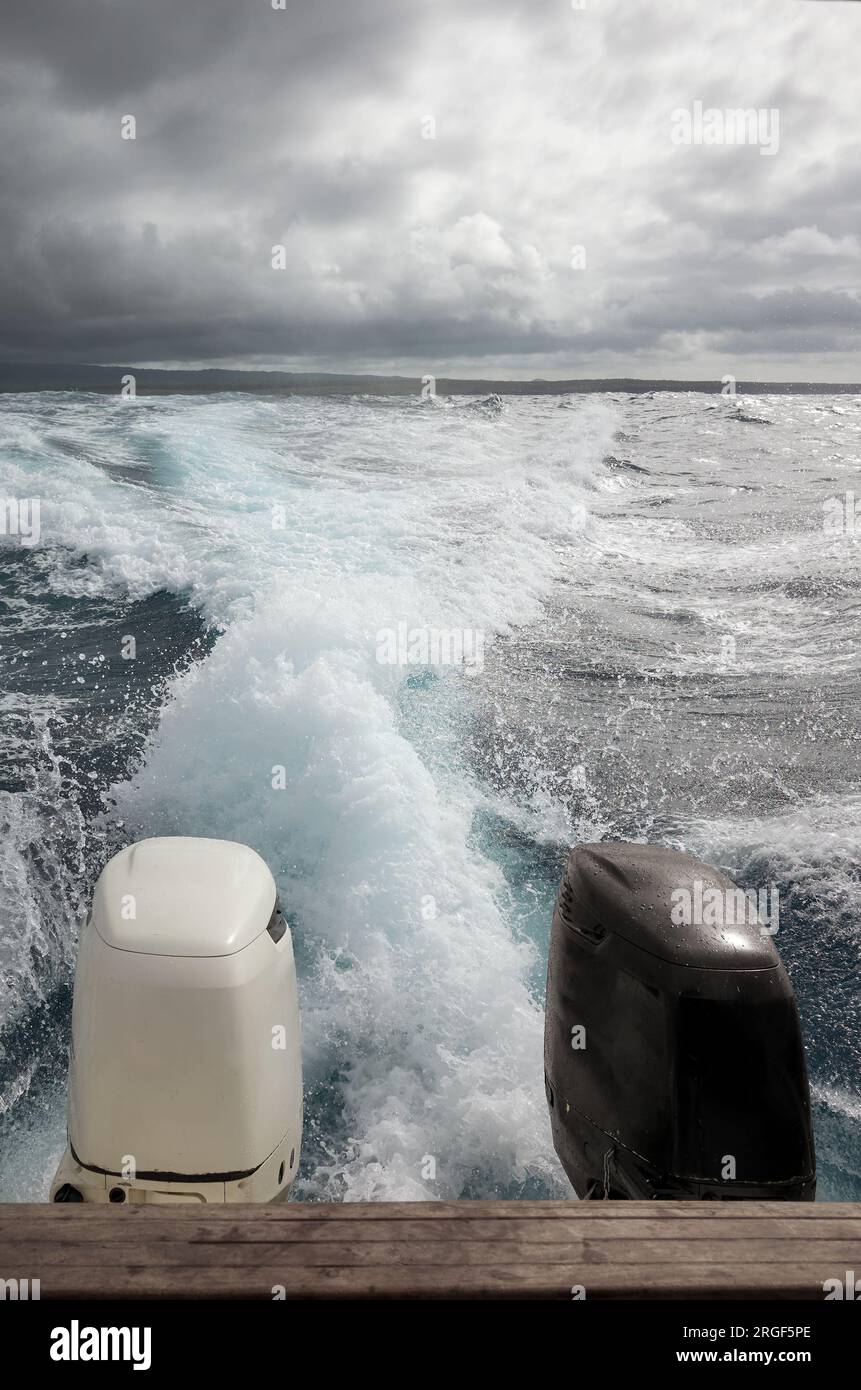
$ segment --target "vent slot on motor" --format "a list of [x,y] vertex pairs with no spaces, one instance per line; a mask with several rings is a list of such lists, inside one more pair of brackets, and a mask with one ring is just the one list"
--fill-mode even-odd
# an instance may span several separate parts
[[560,915],[566,926],[593,945],[600,944],[608,935],[607,929],[597,922],[590,923],[576,917],[574,899],[569,885],[566,878],[561,884],[558,903]]
[[282,939],[286,931],[287,927],[281,908],[280,904],[277,900],[267,927],[267,931],[272,939],[276,944]]

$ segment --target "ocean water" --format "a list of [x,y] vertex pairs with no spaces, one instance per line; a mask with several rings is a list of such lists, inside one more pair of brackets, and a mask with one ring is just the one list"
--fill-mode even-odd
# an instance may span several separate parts
[[[749,886],[778,885],[782,910],[776,942],[796,987],[809,1055],[822,1198],[861,1199],[859,732],[860,542],[824,530],[822,502],[861,489],[861,397],[808,396],[729,400],[690,393],[489,399],[166,397],[135,400],[47,393],[0,397],[0,496],[40,499],[39,544],[0,539],[0,1200],[43,1199],[64,1141],[64,1087],[76,932],[96,876],[111,852],[142,835],[185,833],[241,839],[260,851],[275,873],[295,941],[303,1013],[306,1131],[296,1198],[344,1200],[571,1195],[552,1148],[541,1077],[543,979],[552,902],[568,846],[605,836],[687,846]],[[468,666],[381,663],[378,633],[402,625],[480,633],[484,661]],[[284,789],[272,788],[272,768],[285,768]]]

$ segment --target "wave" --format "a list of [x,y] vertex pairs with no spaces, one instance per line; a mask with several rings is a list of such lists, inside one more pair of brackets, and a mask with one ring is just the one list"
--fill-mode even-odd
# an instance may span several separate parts
[[[94,828],[104,851],[145,834],[192,833],[242,840],[261,851],[276,875],[294,935],[302,985],[307,1131],[299,1192],[306,1197],[356,1199],[567,1193],[549,1138],[541,1079],[542,1012],[529,987],[536,949],[513,933],[498,895],[505,888],[499,869],[474,842],[473,823],[481,798],[459,748],[473,710],[471,678],[458,668],[431,673],[428,681],[378,659],[379,632],[398,626],[481,629],[488,643],[537,617],[584,523],[586,498],[612,433],[613,413],[597,401],[562,435],[540,412],[514,420],[496,415],[491,436],[481,412],[393,411],[394,433],[381,447],[379,410],[359,402],[350,415],[317,402],[258,403],[246,400],[166,402],[124,416],[115,404],[84,407],[64,427],[79,430],[82,458],[70,464],[67,450],[38,466],[46,500],[44,524],[59,557],[51,579],[59,592],[140,598],[166,587],[186,593],[221,632],[208,656],[171,680],[160,719],[132,773],[113,782]],[[103,427],[118,434],[118,459],[89,461],[84,457]],[[286,770],[285,790],[272,789],[275,767]],[[87,556],[77,571],[60,556]]]
[[[62,1135],[62,1051],[77,917],[104,856],[130,839],[157,832],[220,835],[253,844],[274,868],[293,930],[301,980],[307,1089],[306,1140],[297,1194],[308,1199],[571,1195],[552,1151],[541,1083],[542,991],[547,929],[562,857],[571,842],[620,836],[683,844],[747,882],[779,878],[784,908],[779,939],[808,1027],[824,1194],[857,1193],[855,1079],[848,1066],[858,1011],[846,990],[857,977],[859,806],[836,762],[843,723],[821,727],[823,683],[851,676],[848,660],[820,653],[813,597],[852,599],[839,555],[819,564],[820,537],[800,529],[798,506],[750,533],[740,532],[737,495],[703,525],[699,509],[726,480],[747,487],[751,464],[738,435],[716,483],[700,437],[724,426],[699,399],[612,401],[582,396],[564,417],[552,398],[427,410],[416,400],[258,399],[239,396],[120,403],[103,397],[0,399],[6,492],[43,497],[43,540],[8,590],[10,625],[24,611],[64,637],[54,685],[13,690],[9,716],[34,756],[33,775],[0,789],[6,836],[0,866],[6,1071],[0,1071],[0,1195],[42,1197]],[[103,742],[120,750],[92,764],[93,727],[75,744],[64,735],[101,680],[103,696],[129,707],[95,663],[106,641],[131,628],[154,639],[140,672],[152,694],[129,708],[129,728]],[[407,627],[482,631],[486,669],[402,667],[381,659],[380,633]],[[810,752],[803,778],[778,746],[735,741],[732,731],[771,727],[781,690],[794,753]],[[775,513],[785,483],[779,419],[755,462]],[[602,463],[621,435],[634,434],[650,468],[637,477]],[[738,669],[721,678],[716,665],[725,633],[738,633]],[[678,512],[657,522],[647,511],[656,485]],[[158,662],[157,651],[180,631],[187,660]],[[75,702],[80,652],[93,682]],[[745,758],[734,782],[718,753]],[[762,456],[777,441],[777,485]],[[815,770],[824,791],[806,794],[803,779]],[[817,671],[809,699],[795,676]],[[736,795],[739,814],[718,812]],[[589,763],[586,788],[573,776]]]

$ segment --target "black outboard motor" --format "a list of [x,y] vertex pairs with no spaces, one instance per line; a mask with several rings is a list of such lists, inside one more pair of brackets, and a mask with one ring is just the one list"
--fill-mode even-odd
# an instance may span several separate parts
[[768,931],[745,895],[728,877],[687,854],[656,846],[608,842],[577,847],[570,854],[553,917],[548,969],[545,1035],[545,1079],[555,1148],[574,1188],[583,1198],[741,1199],[814,1200],[815,1161],[805,1060],[793,990]]

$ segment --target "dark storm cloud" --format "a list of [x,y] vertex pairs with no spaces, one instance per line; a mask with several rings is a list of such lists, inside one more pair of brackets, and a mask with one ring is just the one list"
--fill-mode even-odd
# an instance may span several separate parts
[[[346,6],[339,0],[315,0],[307,5],[288,3],[283,14],[273,14],[269,0],[135,0],[25,0],[3,0],[4,49],[8,57],[48,69],[64,101],[87,108],[137,96],[159,84],[194,82],[223,63],[235,70],[248,100],[259,96],[249,78],[280,74],[300,82],[358,68],[370,73],[392,60],[388,40],[396,46],[416,27],[408,6],[388,0],[363,0],[362,6]],[[223,99],[228,92],[208,94]]]
[[[270,0],[4,0],[0,49],[0,239],[0,357],[117,361],[219,361],[339,367],[418,365],[430,371],[492,359],[519,371],[658,373],[755,372],[761,363],[777,375],[852,377],[859,326],[861,180],[854,155],[854,47],[861,35],[861,15],[854,7],[765,0],[750,7],[588,0],[584,11],[557,0],[355,0],[319,0],[274,11]],[[677,146],[670,139],[672,112],[697,100],[720,108],[779,107],[780,148]],[[124,115],[137,119],[137,139],[119,138]],[[272,247],[285,247],[285,269],[272,269]],[[585,267],[571,264],[578,245],[585,247]]]

